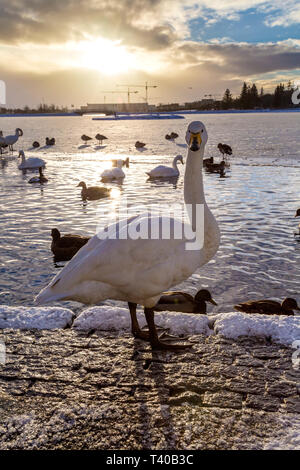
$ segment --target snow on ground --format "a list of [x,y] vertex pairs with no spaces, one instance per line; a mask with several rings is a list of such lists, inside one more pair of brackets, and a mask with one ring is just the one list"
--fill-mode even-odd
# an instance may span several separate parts
[[65,308],[55,307],[24,307],[20,306],[12,307],[13,306],[0,305],[0,329],[8,328],[17,329],[57,329],[66,327],[67,325],[71,325],[74,314],[71,310]]
[[287,345],[291,345],[296,340],[300,340],[300,316],[279,316],[275,315],[247,314],[236,312],[221,314],[215,316],[214,330],[216,334],[220,334],[223,336],[234,339],[240,336],[260,336],[269,337],[275,342]]
[[[300,340],[300,316],[283,316],[254,314],[250,315],[238,312],[224,313],[209,316],[193,314],[165,312],[155,313],[155,323],[164,328],[168,328],[172,334],[202,334],[207,335],[216,334],[235,339],[241,336],[262,336],[270,338],[272,341],[286,345],[291,345],[296,340]],[[75,315],[71,310],[57,307],[13,307],[0,305],[0,328],[31,329],[29,328],[46,329],[62,328],[72,324],[72,320]],[[73,327],[79,330],[85,330],[98,329],[106,331],[130,331],[130,316],[127,308],[105,305],[107,306],[97,306],[88,308],[81,312],[74,322]],[[137,311],[137,317],[141,327],[146,325],[145,317],[142,311]]]
[[[83,330],[97,329],[108,330],[126,330],[130,331],[131,323],[128,308],[123,308],[111,306],[103,306],[99,307],[92,307],[85,310],[78,316],[74,322],[73,326],[78,329]],[[164,312],[155,314],[155,323],[159,326],[170,329],[170,332],[174,334],[209,334],[213,333],[208,326],[209,321],[207,316],[201,315],[192,315],[181,313]],[[146,325],[145,315],[138,311],[136,316],[141,327]]]
[[[274,316],[256,314],[250,315],[237,312],[227,313],[208,316],[179,313],[164,312],[155,314],[155,320],[156,324],[165,328],[169,328],[171,333],[176,334],[219,334],[226,337],[235,339],[241,336],[260,336],[269,337],[276,342],[287,345],[291,345],[295,340],[300,339],[300,316]],[[73,325],[75,328],[83,330],[95,329],[110,330],[130,330],[130,316],[127,308],[122,308],[111,306],[102,306],[89,308],[83,311],[76,319]],[[143,312],[137,312],[137,317],[141,327],[146,324]]]

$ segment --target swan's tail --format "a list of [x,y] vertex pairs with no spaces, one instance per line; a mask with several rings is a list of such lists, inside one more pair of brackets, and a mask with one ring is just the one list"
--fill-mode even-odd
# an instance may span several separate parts
[[60,293],[54,292],[54,291],[51,286],[47,286],[42,290],[40,292],[35,298],[34,301],[35,305],[39,305],[46,304],[56,301],[65,299],[68,296],[64,293]]

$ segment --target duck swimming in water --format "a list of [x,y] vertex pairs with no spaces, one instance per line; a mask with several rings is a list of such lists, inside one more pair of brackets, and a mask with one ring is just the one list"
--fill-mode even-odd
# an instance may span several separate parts
[[43,172],[42,167],[39,167],[39,176],[32,177],[32,178],[27,182],[31,184],[36,183],[44,184],[44,183],[48,182],[48,179],[44,176]]
[[61,236],[60,232],[57,228],[53,228],[51,232],[52,239],[51,248],[52,253],[55,255],[55,261],[68,261],[89,241],[90,237],[86,237],[78,235],[72,234],[68,234]]
[[271,300],[265,300],[249,301],[235,305],[234,308],[239,311],[247,313],[256,313],[270,315],[294,315],[294,310],[300,311],[300,309],[297,304],[296,300],[292,298],[285,298],[281,303]]
[[94,186],[90,187],[87,187],[86,183],[82,181],[76,186],[81,187],[82,187],[81,194],[83,200],[97,200],[105,197],[109,197],[111,189],[110,188]]

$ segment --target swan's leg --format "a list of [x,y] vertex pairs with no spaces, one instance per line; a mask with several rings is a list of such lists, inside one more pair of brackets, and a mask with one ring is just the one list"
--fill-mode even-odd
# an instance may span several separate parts
[[136,313],[136,309],[137,305],[136,303],[128,302],[129,312],[130,310],[131,322],[131,330],[134,337],[137,338],[150,341],[149,340],[149,332],[143,331],[141,329],[138,323]]
[[150,341],[152,349],[156,349],[173,350],[173,351],[187,349],[185,348],[189,348],[193,345],[189,344],[182,345],[176,344],[172,344],[161,341],[159,337],[158,336],[156,328],[154,321],[154,310],[151,308],[147,308],[145,307],[144,311],[147,322],[149,329],[149,333]]

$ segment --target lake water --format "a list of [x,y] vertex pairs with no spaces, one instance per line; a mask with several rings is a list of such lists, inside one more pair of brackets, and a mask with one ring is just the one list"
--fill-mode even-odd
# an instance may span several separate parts
[[[99,218],[105,209],[113,211],[122,198],[126,197],[132,207],[162,202],[172,204],[183,201],[183,172],[175,185],[168,182],[155,183],[148,181],[145,173],[160,163],[171,164],[174,155],[187,153],[184,138],[189,121],[199,119],[205,123],[209,137],[205,155],[218,157],[217,142],[229,143],[233,149],[231,168],[224,179],[212,174],[204,174],[206,199],[217,219],[222,233],[221,245],[215,258],[180,286],[193,293],[202,287],[209,288],[219,305],[212,311],[217,312],[232,311],[232,304],[252,298],[282,298],[286,296],[300,298],[300,244],[293,238],[298,224],[293,214],[300,205],[300,147],[299,143],[300,113],[247,114],[186,116],[186,119],[169,121],[92,121],[91,116],[75,117],[46,117],[0,118],[0,127],[5,135],[13,133],[16,127],[22,127],[24,134],[15,147],[24,150],[27,156],[41,156],[47,163],[45,174],[50,181],[43,187],[27,184],[32,174],[23,175],[17,167],[18,158],[3,158],[0,176],[0,304],[32,305],[34,296],[50,281],[62,264],[55,266],[50,248],[52,227],[57,227],[63,232],[94,235]],[[89,185],[100,184],[100,173],[110,165],[110,159],[129,156],[130,162],[123,185],[105,184],[114,188],[111,199],[83,203],[77,185],[82,179]],[[95,141],[84,147],[80,137],[83,133],[94,137],[98,132],[107,136],[106,145],[99,147]],[[180,135],[175,144],[164,139],[164,135],[172,131]],[[56,138],[56,146],[48,148],[43,147],[47,136]],[[133,146],[136,140],[147,142],[146,150],[139,151]],[[36,139],[42,144],[39,150],[31,150],[31,144]],[[63,305],[78,309],[83,307],[66,301]]]

